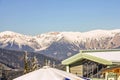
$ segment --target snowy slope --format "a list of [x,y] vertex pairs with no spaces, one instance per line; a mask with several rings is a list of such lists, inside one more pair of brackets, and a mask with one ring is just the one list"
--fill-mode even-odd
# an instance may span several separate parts
[[34,49],[35,50],[41,50],[45,49],[50,46],[53,42],[56,42],[62,39],[63,39],[71,43],[73,43],[77,41],[79,42],[84,41],[84,42],[89,39],[90,40],[94,39],[98,40],[102,38],[111,37],[115,37],[113,36],[117,33],[120,33],[120,29],[116,29],[118,30],[97,30],[86,32],[80,33],[82,32],[51,32],[35,36],[30,36],[24,35],[10,31],[1,32],[0,35],[0,47],[4,48],[5,47],[9,45],[11,48],[13,45],[14,44],[18,45],[19,48],[22,48],[22,46],[26,46],[26,45]]
[[87,32],[82,32],[84,33],[78,32],[64,32],[60,33],[65,36],[64,37],[68,40],[73,41],[71,42],[78,41],[86,41],[88,39],[97,39],[98,40],[102,38],[111,37],[115,37],[113,36],[117,33],[120,33],[120,29],[115,29],[117,30],[95,30]]
[[[114,37],[116,34],[120,33],[120,29],[115,29],[117,30],[96,30],[85,32],[50,32],[34,36],[30,36],[17,33],[10,31],[0,32],[0,48],[3,48],[16,50],[20,50],[35,51],[49,55],[50,53],[50,57],[52,54],[53,56],[62,55],[66,53],[66,56],[70,56],[76,53],[81,49],[101,49],[112,48],[111,42]],[[120,44],[113,47],[115,48],[117,46],[119,48]],[[115,40],[118,41],[120,41],[120,40]],[[117,42],[114,43],[118,44],[117,43]]]
[[35,42],[33,37],[24,35],[17,33],[9,31],[4,31],[6,32],[1,32],[0,35],[0,47],[3,48],[14,48],[12,49],[17,48],[21,50],[24,48],[22,47],[26,48],[24,47],[34,49],[36,48],[40,48],[40,45],[37,44],[37,42]]

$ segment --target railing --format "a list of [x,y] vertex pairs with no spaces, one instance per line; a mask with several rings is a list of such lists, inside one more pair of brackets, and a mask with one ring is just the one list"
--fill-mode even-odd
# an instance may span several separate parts
[[93,80],[105,80],[105,79],[93,78],[90,79]]

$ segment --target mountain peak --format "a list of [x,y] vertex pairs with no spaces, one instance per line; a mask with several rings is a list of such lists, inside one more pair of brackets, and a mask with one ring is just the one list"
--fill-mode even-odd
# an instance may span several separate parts
[[16,32],[10,31],[3,31],[5,32],[0,32],[3,33],[12,34]]
[[22,35],[20,34],[15,32],[9,31],[3,31],[5,32],[0,32],[0,36],[9,35]]

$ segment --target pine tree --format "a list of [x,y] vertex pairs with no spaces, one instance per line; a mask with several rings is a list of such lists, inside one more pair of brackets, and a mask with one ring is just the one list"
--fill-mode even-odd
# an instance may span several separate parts
[[37,70],[39,67],[38,61],[36,57],[37,56],[34,56],[31,62],[31,71]]
[[53,61],[52,67],[55,68],[55,61]]
[[51,62],[52,61],[48,60],[48,66],[51,66]]
[[30,72],[29,64],[28,59],[27,52],[25,50],[24,59],[24,74],[25,74],[29,72]]

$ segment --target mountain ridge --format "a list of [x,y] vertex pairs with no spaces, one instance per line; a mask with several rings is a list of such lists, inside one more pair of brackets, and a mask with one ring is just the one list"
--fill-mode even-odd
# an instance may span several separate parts
[[10,49],[13,50],[17,50],[37,52],[43,54],[53,57],[58,58],[62,60],[73,55],[77,53],[81,50],[96,49],[112,49],[116,48],[119,49],[120,47],[120,29],[110,30],[102,30],[98,29],[100,30],[96,30],[85,32],[50,32],[34,36],[22,35],[24,34],[17,33],[10,31],[1,32],[0,35],[0,48]]

